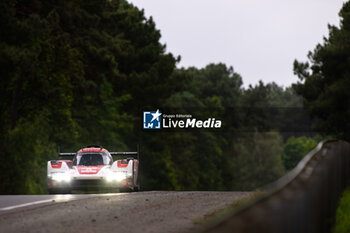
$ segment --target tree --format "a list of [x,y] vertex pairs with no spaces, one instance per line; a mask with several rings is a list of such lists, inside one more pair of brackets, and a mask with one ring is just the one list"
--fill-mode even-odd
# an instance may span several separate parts
[[350,94],[349,90],[350,86],[350,2],[345,2],[339,14],[340,18],[340,27],[329,26],[329,37],[325,38],[323,43],[317,45],[313,52],[309,52],[308,58],[310,62],[294,62],[294,73],[298,76],[300,81],[292,86],[303,99],[304,105],[313,118],[317,119],[316,129],[320,132],[326,135],[330,135],[341,139],[350,140],[350,107]]
[[256,133],[246,134],[236,139],[233,152],[234,154],[231,161],[234,175],[233,184],[233,188],[236,190],[250,190],[258,188],[276,180],[284,174],[284,168],[280,156],[282,148],[282,137],[276,132],[268,132],[262,133],[254,132]]
[[[0,87],[0,143],[1,149],[0,168],[3,181],[0,185],[0,193],[44,193],[47,160],[56,159],[58,146],[64,151],[74,151],[88,144],[99,144],[111,150],[134,150],[137,143],[141,145],[141,183],[147,189],[192,190],[210,190],[251,189],[277,178],[282,173],[279,154],[281,139],[277,132],[266,138],[260,135],[261,131],[280,130],[284,128],[270,124],[276,119],[285,119],[285,115],[277,111],[273,119],[267,109],[271,106],[292,106],[299,101],[290,89],[284,89],[274,84],[259,84],[246,90],[242,86],[242,77],[226,64],[210,64],[203,68],[175,69],[178,58],[167,52],[164,44],[160,44],[160,34],[152,18],[146,18],[143,11],[124,0],[69,1],[37,0],[11,0],[0,2],[0,28],[7,33],[0,34],[0,72],[2,83]],[[172,109],[178,113],[188,113],[198,119],[205,120],[212,117],[222,120],[222,130],[198,129],[182,131],[142,131],[142,110]],[[289,122],[282,121],[282,127],[297,119],[288,115]],[[241,136],[236,134],[247,129],[250,134]],[[240,111],[240,107],[248,111]]]
[[56,14],[52,12],[42,19],[34,13],[37,9],[37,1],[31,1],[21,4],[14,1],[2,1],[1,27],[9,29],[7,33],[3,33],[0,40],[0,65],[3,84],[1,88],[1,139],[0,144],[2,149],[0,160],[1,176],[4,180],[0,186],[0,193],[28,193],[43,192],[46,161],[52,155],[55,148],[54,142],[64,141],[73,138],[76,132],[75,122],[72,118],[71,106],[73,101],[73,92],[72,83],[77,82],[83,73],[83,66],[79,59],[81,54],[73,48],[65,36],[60,34]]
[[0,184],[0,193],[25,193],[44,192],[46,160],[55,159],[55,150],[59,144],[63,150],[75,150],[82,145],[99,143],[111,149],[126,150],[130,147],[135,147],[138,136],[135,129],[139,124],[139,112],[141,106],[156,106],[184,85],[180,75],[171,75],[178,60],[170,53],[165,53],[165,46],[159,42],[160,34],[151,18],[145,18],[144,13],[124,0],[101,0],[89,2],[79,0],[65,1],[43,1],[39,0],[19,1],[1,1],[0,18],[1,29],[7,32],[0,35],[0,72],[2,79],[0,109],[0,145],[2,149],[0,160],[1,176],[5,181]]
[[314,139],[303,136],[301,137],[296,138],[291,136],[283,146],[282,158],[283,164],[286,170],[289,170],[295,167],[302,158],[309,152],[317,146],[317,141]]
[[303,109],[301,97],[298,96],[292,88],[283,88],[274,83],[270,83],[264,84],[261,80],[257,85],[253,86],[250,85],[243,93],[240,104],[243,108],[240,108],[242,116],[239,118],[242,120],[241,125],[246,128],[245,131],[251,131],[256,129],[260,132],[277,131],[281,133],[285,140],[292,135],[298,135],[307,133],[311,133],[312,130],[310,126],[311,124],[309,117]]

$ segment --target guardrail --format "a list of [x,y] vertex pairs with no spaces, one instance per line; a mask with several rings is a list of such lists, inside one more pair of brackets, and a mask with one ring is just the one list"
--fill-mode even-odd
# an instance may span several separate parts
[[230,214],[224,218],[203,231],[203,233],[225,233],[229,232],[246,233],[323,233],[331,231],[339,197],[344,189],[349,184],[350,172],[350,144],[343,141],[326,141],[318,144],[318,146],[304,157],[302,161],[293,170],[273,184],[267,192],[262,197]]

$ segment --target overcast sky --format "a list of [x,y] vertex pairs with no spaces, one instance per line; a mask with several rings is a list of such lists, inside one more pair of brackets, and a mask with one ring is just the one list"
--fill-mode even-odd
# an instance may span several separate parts
[[297,77],[293,75],[292,65],[295,58],[305,62],[308,51],[313,50],[317,43],[322,42],[322,38],[328,35],[327,24],[339,26],[339,18],[338,13],[345,0],[215,0],[128,0],[140,9],[144,9],[147,17],[152,16],[162,36],[161,42],[167,46],[167,51],[172,53],[176,56],[180,55],[182,59],[178,67],[185,67],[194,66],[200,69],[210,63],[217,63],[221,62],[233,67],[236,72],[242,75],[244,86],[257,83],[261,79],[265,83],[273,81],[285,87],[297,81]]

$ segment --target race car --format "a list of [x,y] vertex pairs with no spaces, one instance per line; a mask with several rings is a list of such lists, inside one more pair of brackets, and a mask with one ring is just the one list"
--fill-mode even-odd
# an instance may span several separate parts
[[[49,193],[69,193],[73,190],[110,189],[116,190],[137,191],[139,190],[138,172],[139,162],[139,152],[111,152],[99,146],[88,146],[75,153],[59,153],[59,156],[72,157],[72,160],[54,160],[48,161],[47,168],[47,184]],[[123,158],[114,161],[112,156],[116,156]]]

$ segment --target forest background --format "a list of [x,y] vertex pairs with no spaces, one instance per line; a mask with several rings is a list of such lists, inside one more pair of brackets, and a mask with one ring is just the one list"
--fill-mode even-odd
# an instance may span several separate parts
[[[146,18],[143,12],[125,0],[63,1],[46,0],[8,1],[1,0],[0,5],[0,75],[1,79],[0,124],[0,194],[46,193],[46,165],[48,160],[58,158],[58,147],[63,152],[73,152],[87,145],[100,145],[111,151],[134,151],[139,144],[141,149],[140,165],[141,185],[144,190],[252,190],[265,185],[279,178],[291,169],[323,138],[333,137],[348,140],[350,91],[349,63],[350,53],[350,14],[349,3],[345,3],[340,13],[341,21],[340,28],[330,27],[329,36],[309,54],[309,62],[294,62],[294,71],[301,81],[286,88],[271,83],[262,82],[244,89],[241,75],[231,67],[221,63],[209,64],[203,68],[176,68],[180,58],[166,51],[165,45],[159,43],[161,35],[152,18]],[[205,120],[214,117],[224,123],[220,129],[201,129],[145,130],[142,126],[142,111],[158,110],[168,113],[190,114],[198,119]]]

